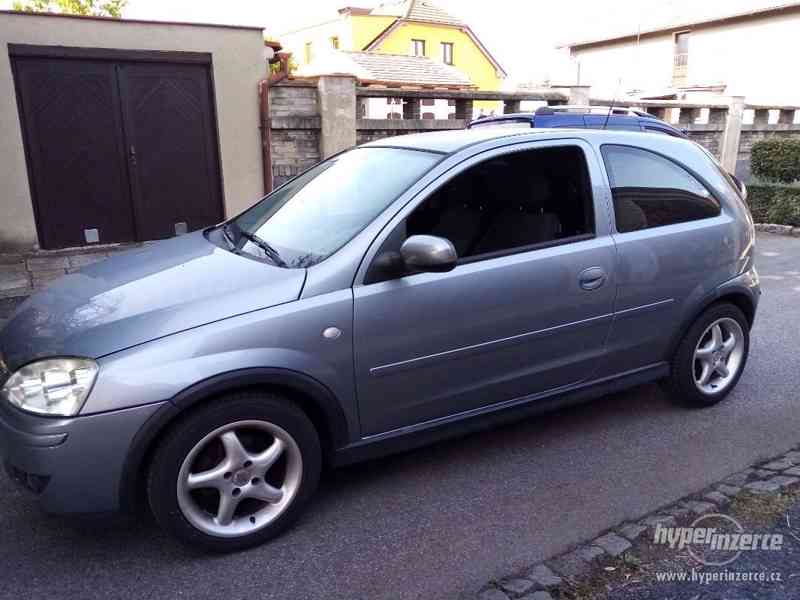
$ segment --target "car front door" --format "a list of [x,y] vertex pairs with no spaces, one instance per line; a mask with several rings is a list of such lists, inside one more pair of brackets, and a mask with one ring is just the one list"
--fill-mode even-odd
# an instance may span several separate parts
[[[354,355],[362,436],[369,436],[457,415],[465,416],[504,403],[523,402],[557,389],[589,380],[601,365],[612,316],[615,291],[615,251],[609,228],[605,197],[593,197],[591,181],[598,181],[599,165],[591,148],[580,140],[519,145],[481,154],[462,163],[455,174],[443,175],[396,216],[370,249],[354,286]],[[449,238],[459,251],[460,261],[451,272],[385,276],[380,273],[378,257],[398,249],[407,236],[421,233]]]

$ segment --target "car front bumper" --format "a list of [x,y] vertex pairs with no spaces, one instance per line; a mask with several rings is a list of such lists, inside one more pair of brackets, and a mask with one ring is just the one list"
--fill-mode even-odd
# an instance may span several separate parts
[[84,513],[113,512],[120,509],[122,475],[128,454],[135,436],[145,423],[164,403],[159,403],[98,414],[65,418],[40,417],[23,412],[5,402],[0,402],[0,451],[6,471],[13,480],[38,496],[44,510],[53,513]]

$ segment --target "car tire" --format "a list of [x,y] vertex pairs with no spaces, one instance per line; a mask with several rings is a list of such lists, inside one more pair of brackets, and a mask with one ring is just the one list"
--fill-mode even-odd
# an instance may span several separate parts
[[702,408],[712,406],[723,400],[737,384],[745,367],[749,351],[749,324],[743,312],[733,304],[721,302],[709,307],[695,320],[679,344],[672,360],[670,377],[666,380],[666,388],[673,401],[685,406]]
[[305,413],[288,399],[277,393],[265,392],[241,392],[222,397],[189,413],[168,431],[155,450],[148,474],[147,490],[150,507],[159,525],[179,540],[193,547],[215,552],[234,552],[262,544],[283,532],[299,517],[318,484],[321,470],[321,445],[316,429]]

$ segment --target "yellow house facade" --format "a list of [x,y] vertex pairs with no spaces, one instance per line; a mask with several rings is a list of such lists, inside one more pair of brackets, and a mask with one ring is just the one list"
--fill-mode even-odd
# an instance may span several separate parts
[[[500,89],[506,73],[497,61],[466,24],[441,9],[429,0],[404,0],[384,3],[373,9],[349,7],[340,9],[338,18],[281,35],[280,40],[285,49],[292,53],[300,69],[320,59],[323,54],[333,51],[351,51],[410,56],[423,56],[453,67],[461,72],[480,90],[495,91]],[[495,103],[486,103],[486,108],[494,108]]]

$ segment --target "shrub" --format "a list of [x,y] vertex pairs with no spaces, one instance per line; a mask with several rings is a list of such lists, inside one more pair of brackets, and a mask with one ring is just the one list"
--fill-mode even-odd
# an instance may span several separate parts
[[752,148],[751,157],[751,168],[754,175],[768,181],[789,183],[800,180],[800,139],[780,138],[769,138],[755,143]]
[[770,223],[800,227],[800,187],[779,185],[748,185],[748,202],[755,223]]

